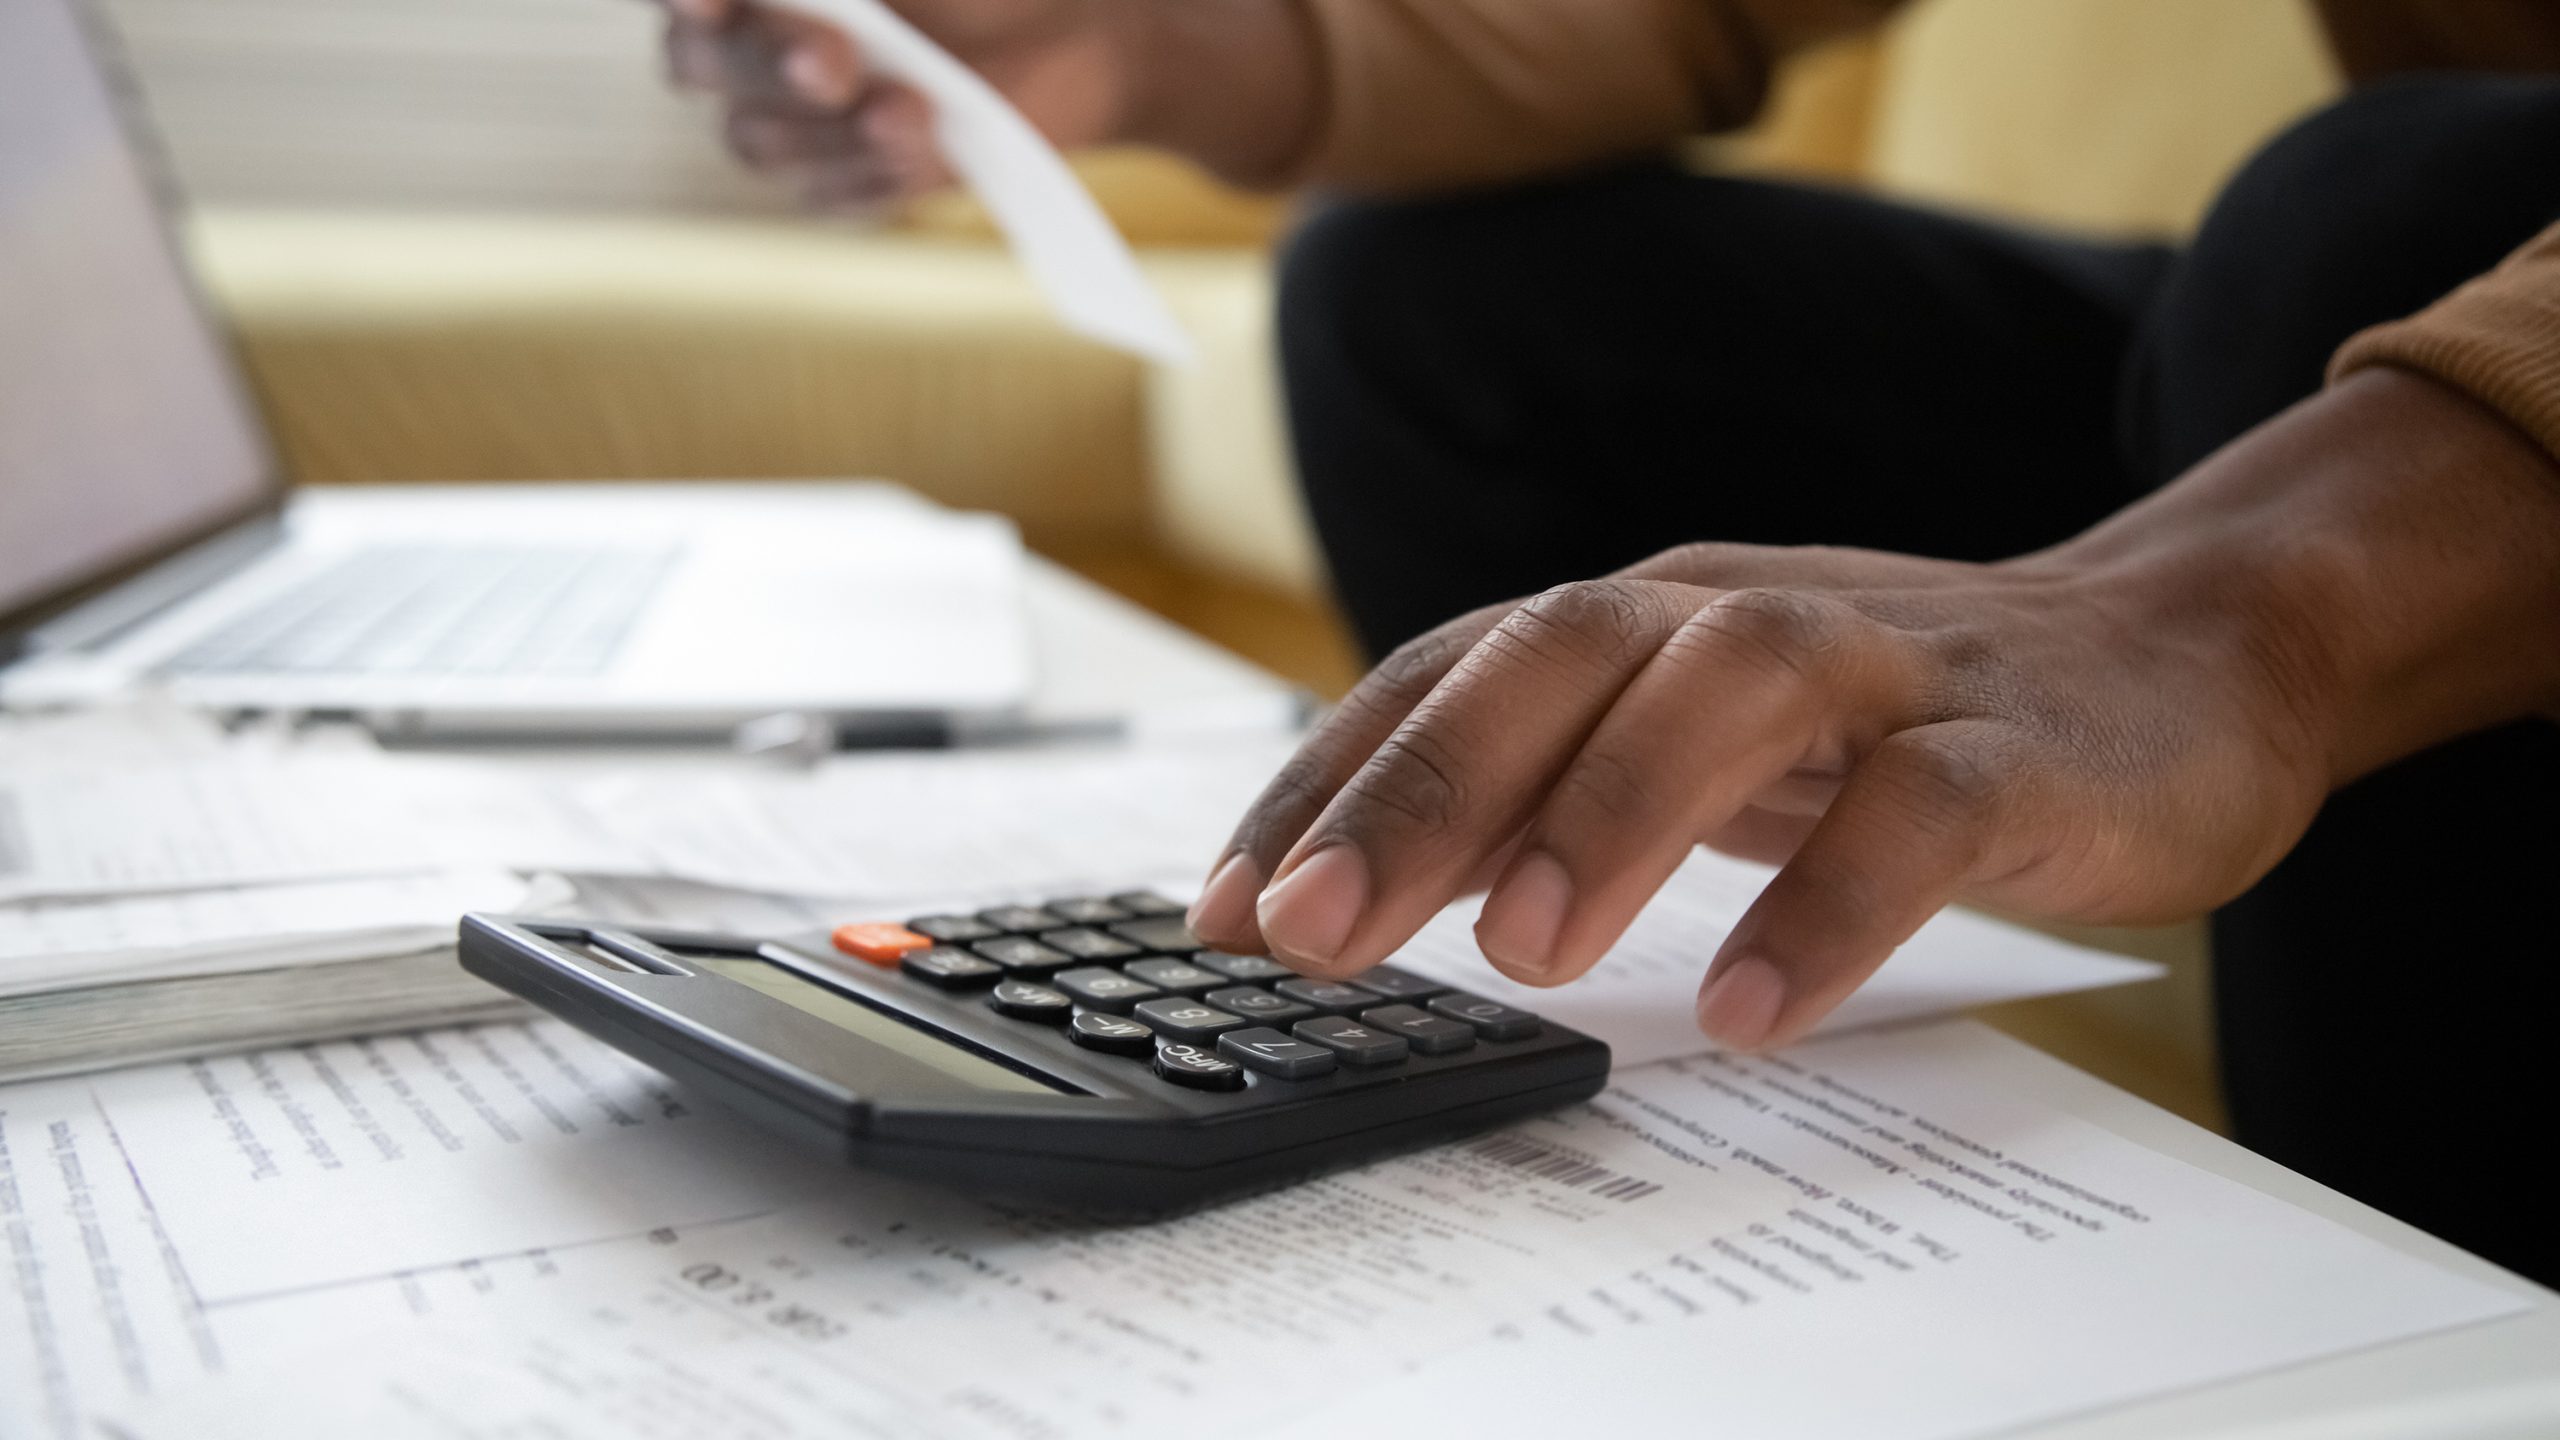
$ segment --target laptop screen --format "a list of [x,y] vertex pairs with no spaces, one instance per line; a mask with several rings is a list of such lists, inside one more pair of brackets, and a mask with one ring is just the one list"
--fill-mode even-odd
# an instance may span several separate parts
[[146,172],[124,133],[114,97],[68,0],[8,0],[0,5],[0,617],[75,590],[249,513],[271,492],[272,468],[263,433],[222,338],[209,324],[172,249]]

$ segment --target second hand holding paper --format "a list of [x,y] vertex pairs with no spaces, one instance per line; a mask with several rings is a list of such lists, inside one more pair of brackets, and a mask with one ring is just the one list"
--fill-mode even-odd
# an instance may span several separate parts
[[867,68],[918,89],[930,101],[942,154],[991,213],[1018,257],[1067,327],[1160,364],[1188,365],[1194,356],[1191,341],[1141,269],[1126,243],[1060,155],[1016,109],[980,76],[878,0],[790,0],[791,8],[835,23],[861,47]]

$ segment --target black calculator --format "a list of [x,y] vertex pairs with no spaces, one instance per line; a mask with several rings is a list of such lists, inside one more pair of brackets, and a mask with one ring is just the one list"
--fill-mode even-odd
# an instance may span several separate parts
[[466,916],[459,949],[466,968],[735,1109],[868,1169],[952,1185],[995,1200],[1099,1214],[1148,1214],[1180,1209],[1509,1120],[1597,1094],[1611,1065],[1607,1045],[1523,1010],[1384,965],[1344,984],[1303,978],[1267,958],[1208,950],[1186,927],[1181,906],[1154,893],[1134,892],[843,926],[829,933],[773,940],[553,920]]

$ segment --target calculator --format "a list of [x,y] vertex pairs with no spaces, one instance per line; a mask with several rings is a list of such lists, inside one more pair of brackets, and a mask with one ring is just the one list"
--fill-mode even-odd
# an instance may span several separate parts
[[877,921],[776,940],[547,919],[465,916],[459,938],[463,966],[731,1108],[865,1169],[951,1185],[991,1199],[1074,1212],[1143,1215],[1183,1209],[1520,1117],[1597,1094],[1611,1065],[1606,1044],[1528,1012],[1386,964],[1344,983],[1301,977],[1268,958],[1210,950],[1186,928],[1182,906],[1148,891]]

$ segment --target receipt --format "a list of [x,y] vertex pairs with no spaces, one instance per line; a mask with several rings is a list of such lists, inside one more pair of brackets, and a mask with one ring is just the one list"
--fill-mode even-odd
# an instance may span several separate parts
[[1160,363],[1184,365],[1192,360],[1192,342],[1139,267],[1129,247],[1057,152],[1008,101],[965,65],[877,0],[791,0],[792,7],[836,23],[858,42],[871,69],[914,86],[931,101],[942,154],[989,210],[1019,258],[1065,324],[1081,334]]

